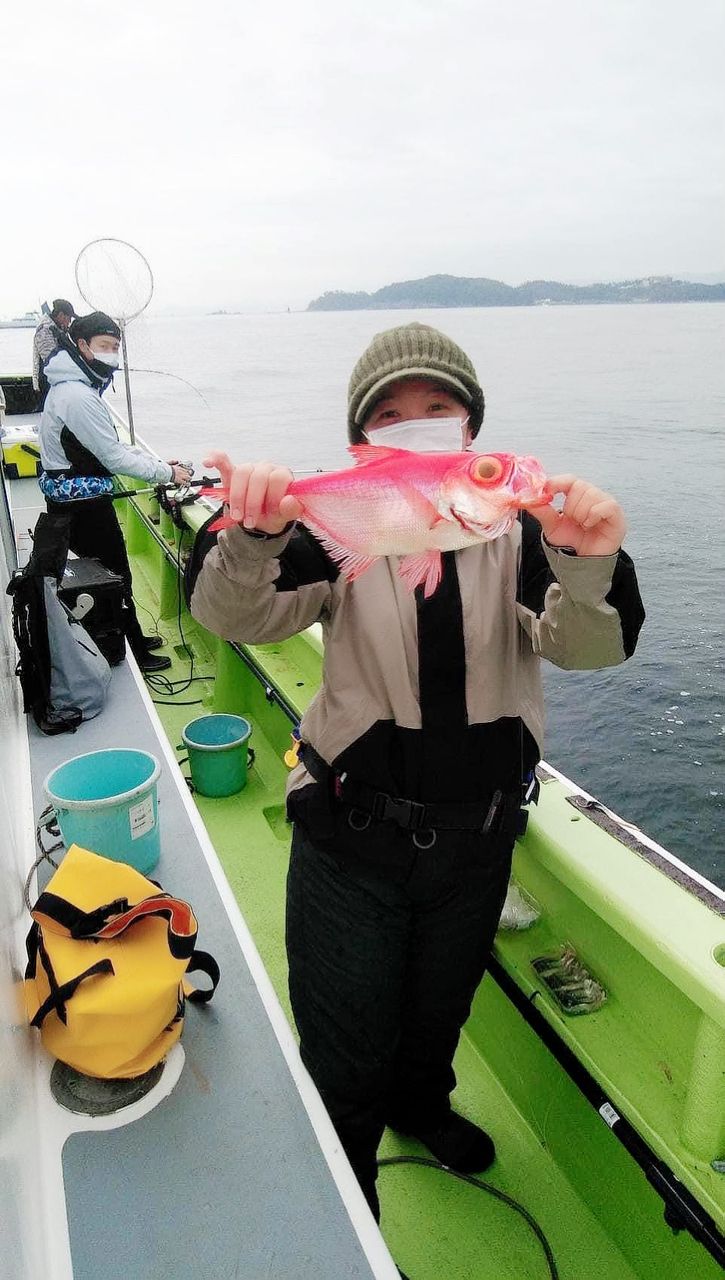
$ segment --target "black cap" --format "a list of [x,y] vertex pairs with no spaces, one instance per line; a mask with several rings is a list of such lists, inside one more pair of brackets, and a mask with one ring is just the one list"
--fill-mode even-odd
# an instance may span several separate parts
[[75,318],[76,314],[73,305],[67,300],[62,298],[58,298],[53,301],[50,315],[53,316],[61,312]]
[[119,339],[121,338],[121,331],[117,323],[108,315],[100,311],[96,311],[75,319],[70,329],[70,337],[77,344],[80,338],[88,342],[93,336],[106,335]]

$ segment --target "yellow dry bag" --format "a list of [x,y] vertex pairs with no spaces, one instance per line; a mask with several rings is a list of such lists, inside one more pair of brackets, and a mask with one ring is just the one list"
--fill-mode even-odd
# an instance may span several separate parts
[[[163,1059],[180,1036],[183,1027],[185,998],[202,1003],[210,1000],[219,980],[219,968],[212,956],[195,949],[198,924],[189,904],[168,894],[129,865],[112,861],[73,844],[31,911],[34,921],[27,940],[26,998],[31,1025],[39,1028],[45,1048],[61,1061],[89,1076],[108,1079],[131,1078],[144,1074]],[[208,974],[212,988],[197,991],[185,979],[185,973],[198,970]]]

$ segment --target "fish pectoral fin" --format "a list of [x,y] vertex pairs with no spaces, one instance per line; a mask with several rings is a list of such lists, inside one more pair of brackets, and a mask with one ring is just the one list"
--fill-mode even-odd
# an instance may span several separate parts
[[423,522],[428,529],[432,529],[446,520],[437,508],[421,491],[411,484],[398,481],[398,488],[415,513]]
[[420,553],[414,553],[404,556],[401,560],[399,567],[399,574],[409,591],[413,591],[418,585],[424,584],[424,595],[426,599],[433,594],[439,584],[442,573],[442,558],[439,550],[431,550]]

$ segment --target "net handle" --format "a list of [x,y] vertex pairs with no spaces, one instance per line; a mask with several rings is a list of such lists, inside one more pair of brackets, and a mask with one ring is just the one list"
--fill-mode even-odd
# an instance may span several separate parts
[[132,402],[131,396],[127,349],[126,342],[126,325],[124,321],[120,321],[121,337],[121,344],[124,380],[128,417],[128,422],[131,446],[135,446],[135,433]]

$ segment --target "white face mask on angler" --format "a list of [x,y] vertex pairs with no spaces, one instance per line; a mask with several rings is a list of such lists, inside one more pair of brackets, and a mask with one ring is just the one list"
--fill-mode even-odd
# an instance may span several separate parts
[[373,445],[397,448],[418,452],[457,452],[466,448],[465,431],[469,418],[461,419],[457,417],[436,417],[407,421],[377,428],[364,434],[367,442]]
[[110,369],[117,370],[120,365],[120,357],[117,352],[105,351],[95,351],[91,348],[93,358],[108,366]]

